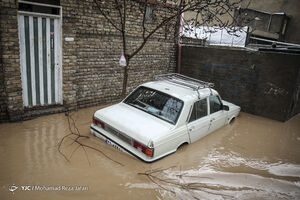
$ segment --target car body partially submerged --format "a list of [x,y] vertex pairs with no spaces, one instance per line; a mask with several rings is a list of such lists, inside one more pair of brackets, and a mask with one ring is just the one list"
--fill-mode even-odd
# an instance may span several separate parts
[[91,133],[96,136],[103,139],[107,143],[121,150],[129,153],[137,157],[146,162],[152,162],[176,151],[181,145],[193,143],[201,138],[227,124],[232,120],[237,117],[240,111],[240,107],[228,102],[221,100],[218,92],[211,88],[211,84],[193,79],[177,74],[167,74],[169,75],[160,76],[158,80],[142,84],[120,103],[101,109],[95,112],[91,126]]

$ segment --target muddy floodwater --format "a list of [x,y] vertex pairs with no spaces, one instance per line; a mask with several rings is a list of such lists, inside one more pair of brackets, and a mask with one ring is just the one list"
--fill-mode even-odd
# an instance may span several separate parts
[[[300,199],[300,114],[284,123],[243,113],[230,125],[226,126],[191,145],[184,146],[175,153],[159,161],[149,164],[143,162],[108,145],[103,141],[90,135],[89,127],[93,113],[100,107],[87,108],[71,113],[80,133],[92,137],[79,139],[82,143],[101,150],[100,152],[87,148],[78,147],[78,144],[66,139],[62,146],[62,150],[70,160],[68,163],[58,151],[57,146],[63,136],[70,133],[67,117],[63,114],[56,114],[42,117],[24,122],[0,124],[0,188],[0,200],[26,199],[30,200],[91,199],[213,199]],[[76,131],[72,123],[71,124],[72,131]],[[108,158],[112,159],[122,164],[116,163]]]

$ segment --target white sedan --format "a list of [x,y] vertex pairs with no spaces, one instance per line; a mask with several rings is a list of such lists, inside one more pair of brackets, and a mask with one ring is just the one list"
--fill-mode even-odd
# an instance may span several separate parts
[[90,128],[92,134],[102,139],[107,143],[122,151],[127,152],[146,162],[152,162],[175,152],[178,148],[184,144],[189,144],[194,142],[225,125],[228,124],[237,117],[240,111],[240,107],[228,102],[222,100],[217,91],[211,88],[214,84],[201,81],[177,74],[167,74],[158,76],[155,81],[142,84],[120,103],[96,111],[93,117],[93,122]]

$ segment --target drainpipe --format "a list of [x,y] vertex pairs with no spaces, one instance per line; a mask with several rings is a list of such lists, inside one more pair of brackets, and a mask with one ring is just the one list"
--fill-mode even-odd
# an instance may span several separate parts
[[180,24],[178,38],[178,58],[177,69],[177,73],[179,73],[180,75],[181,71],[181,58],[182,42],[182,37],[183,25],[184,13],[182,13],[180,17]]

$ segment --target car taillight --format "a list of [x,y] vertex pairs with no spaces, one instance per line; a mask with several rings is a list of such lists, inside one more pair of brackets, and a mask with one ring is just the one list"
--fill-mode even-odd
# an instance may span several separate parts
[[135,148],[141,152],[142,152],[148,156],[151,157],[153,157],[153,148],[145,147],[145,146],[141,144],[136,141],[134,141],[133,146]]
[[94,117],[93,118],[93,124],[98,125],[100,125],[103,130],[104,128],[104,122],[103,122],[99,120]]

